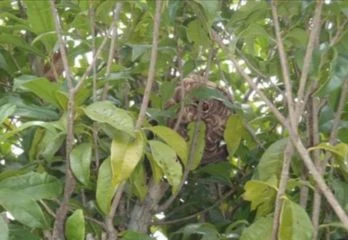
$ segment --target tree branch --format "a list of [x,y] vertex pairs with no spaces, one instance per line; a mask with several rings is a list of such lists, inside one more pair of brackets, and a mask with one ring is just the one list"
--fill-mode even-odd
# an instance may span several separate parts
[[56,213],[52,237],[53,240],[59,240],[64,239],[64,224],[68,210],[68,203],[74,190],[76,183],[70,168],[70,154],[73,147],[74,137],[73,132],[74,116],[75,112],[74,105],[75,105],[74,98],[74,93],[72,77],[68,63],[66,52],[65,44],[64,40],[62,36],[62,31],[59,18],[58,12],[54,0],[50,1],[52,15],[54,19],[56,31],[57,36],[64,68],[66,75],[69,94],[68,96],[67,119],[66,151],[65,172],[66,172],[65,181],[63,200],[58,209]]

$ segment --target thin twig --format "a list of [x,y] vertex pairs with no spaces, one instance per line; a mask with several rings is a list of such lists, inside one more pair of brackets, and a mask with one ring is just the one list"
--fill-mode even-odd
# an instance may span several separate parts
[[302,114],[301,109],[304,109],[300,106],[305,104],[304,101],[304,96],[305,88],[307,81],[310,68],[312,62],[312,58],[313,52],[319,37],[321,26],[321,18],[322,6],[324,1],[322,0],[317,0],[317,2],[316,7],[314,11],[313,22],[313,26],[310,33],[309,39],[307,45],[306,51],[303,62],[303,66],[299,82],[299,87],[297,95],[298,100],[295,112],[295,117],[297,118],[297,122],[298,122],[300,117],[298,117]]
[[66,75],[69,95],[68,93],[67,121],[66,151],[65,168],[66,175],[65,178],[65,182],[63,200],[58,209],[56,213],[52,237],[53,240],[64,239],[64,223],[68,210],[68,203],[74,190],[76,183],[75,179],[70,168],[70,154],[72,150],[73,146],[74,137],[73,133],[74,115],[75,110],[74,109],[74,96],[73,81],[68,62],[64,40],[62,36],[62,30],[57,9],[55,5],[55,0],[50,1],[52,15],[54,19],[55,27],[60,49],[61,57],[63,62],[64,70]]
[[285,89],[285,97],[287,101],[289,114],[290,126],[294,129],[296,121],[294,113],[294,105],[292,93],[292,89],[290,77],[288,60],[282,39],[279,23],[277,10],[275,0],[271,0],[271,5],[273,21],[276,37],[276,42],[278,47],[278,51],[280,59],[281,67]]
[[160,0],[156,0],[156,10],[153,29],[153,39],[152,46],[151,57],[148,75],[141,107],[137,122],[136,123],[136,128],[139,129],[142,125],[144,121],[146,113],[147,108],[149,103],[152,86],[153,84],[156,71],[156,66],[157,58],[159,31],[161,15],[161,6],[162,2]]
[[283,163],[279,184],[279,186],[276,198],[273,222],[272,236],[271,239],[273,240],[277,240],[279,224],[280,224],[280,219],[283,200],[283,196],[286,194],[286,190],[287,184],[289,178],[289,174],[290,166],[293,154],[294,151],[293,146],[291,141],[289,141],[284,152],[283,159]]
[[175,131],[177,131],[180,125],[184,113],[185,101],[185,95],[183,71],[182,49],[180,45],[179,47],[179,42],[178,40],[177,47],[177,55],[178,69],[180,76],[180,108],[176,122],[174,128]]
[[120,13],[122,6],[122,2],[117,2],[115,8],[113,12],[113,20],[111,28],[112,35],[109,52],[108,59],[106,67],[106,72],[105,74],[106,82],[103,89],[102,98],[104,100],[106,99],[108,90],[109,90],[109,76],[111,71],[112,61],[113,63],[115,49],[117,48],[118,35],[117,30],[118,30],[117,25],[118,20],[119,22]]
[[334,46],[340,39],[341,38],[343,34],[345,29],[346,29],[345,27],[348,22],[348,19],[345,19],[343,23],[339,26],[334,37],[331,39],[330,43],[330,47]]

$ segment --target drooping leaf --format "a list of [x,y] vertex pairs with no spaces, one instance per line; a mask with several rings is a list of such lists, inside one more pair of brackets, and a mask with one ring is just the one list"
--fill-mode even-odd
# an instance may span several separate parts
[[1,33],[0,36],[0,44],[7,44],[12,45],[21,49],[37,55],[40,56],[44,57],[44,55],[41,51],[36,48],[32,46],[23,39],[17,36],[5,33]]
[[10,116],[15,112],[16,108],[16,106],[10,103],[7,103],[7,104],[0,106],[0,125]]
[[20,193],[24,195],[30,196],[30,199],[34,200],[49,199],[53,199],[57,197],[61,194],[62,190],[62,185],[60,181],[54,177],[49,175],[45,173],[30,172],[22,175],[9,177],[4,179],[0,181],[0,189],[10,189],[11,191]]
[[276,179],[272,180],[269,180],[269,182],[265,182],[256,180],[251,180],[246,183],[244,187],[245,191],[243,195],[243,197],[246,201],[250,201],[251,203],[251,209],[253,210],[257,209],[257,215],[260,216],[264,216],[268,214],[272,211],[273,208],[277,190],[276,189]]
[[188,142],[189,148],[188,159],[190,158],[190,154],[193,154],[192,158],[192,162],[190,166],[191,171],[192,170],[196,169],[199,165],[202,159],[204,153],[205,143],[205,138],[206,126],[204,122],[202,121],[198,121],[200,122],[193,122],[188,125],[188,129],[189,143]]
[[198,20],[192,20],[188,25],[187,32],[186,30],[187,37],[189,40],[195,44],[205,46],[205,47],[208,46],[209,42],[209,37],[205,24],[202,23]]
[[82,209],[76,209],[71,216],[67,218],[65,226],[65,235],[67,239],[68,240],[84,240],[85,238],[85,221]]
[[90,166],[92,158],[92,148],[91,143],[83,143],[78,145],[71,151],[70,158],[71,169],[76,178],[83,184],[87,185],[89,183],[90,173]]
[[242,137],[243,131],[243,121],[240,115],[234,114],[236,115],[232,115],[228,118],[224,132],[224,139],[226,143],[229,156],[233,156],[233,155],[238,148]]
[[116,107],[112,102],[108,101],[99,101],[101,102],[96,102],[84,108],[86,115],[93,120],[102,123],[106,123],[119,130],[127,133],[132,136],[134,136],[134,123],[133,119],[130,114],[126,111],[122,109]]
[[144,200],[147,193],[148,189],[146,182],[146,171],[144,165],[145,164],[138,164],[137,166],[131,175],[130,180],[133,192],[142,202]]
[[0,188],[0,205],[1,205],[14,216],[15,219],[23,224],[32,228],[41,228],[48,225],[41,209],[37,203],[32,199],[31,195],[28,195],[21,192],[6,188]]
[[273,217],[270,215],[267,216],[258,218],[254,223],[244,230],[241,236],[240,240],[267,240],[271,239],[272,230],[273,222]]
[[96,192],[96,200],[98,205],[100,209],[105,215],[109,212],[111,201],[114,195],[117,185],[113,185],[112,182],[112,175],[110,159],[109,158],[105,160],[104,160],[100,167],[99,166],[98,174]]
[[55,27],[53,19],[52,12],[50,7],[50,3],[47,1],[37,1],[25,0],[24,2],[27,8],[26,13],[28,16],[28,20],[32,30],[38,35],[41,34],[45,34],[42,40],[45,44],[47,49],[52,50],[56,42],[57,37],[55,33]]
[[178,188],[182,177],[182,168],[180,164],[176,159],[176,153],[171,147],[164,143],[159,141],[153,140],[148,141],[148,142],[150,146],[153,158],[153,159],[156,163],[162,170],[164,175],[166,176],[169,183],[172,187],[172,192],[175,192],[179,190]]
[[9,238],[9,230],[8,225],[5,221],[1,213],[0,215],[0,239],[4,240],[8,240]]
[[266,180],[270,177],[275,176],[279,177],[281,170],[283,161],[284,153],[288,140],[289,139],[285,138],[275,142],[271,145],[268,148],[263,154],[257,167],[257,172],[256,170],[255,178],[261,180]]
[[305,240],[312,239],[313,226],[309,217],[305,210],[302,207],[288,199],[285,199],[282,210],[279,231],[279,240]]
[[134,139],[127,135],[122,135],[120,134],[118,138],[113,139],[111,146],[111,158],[110,156],[112,175],[112,181],[114,185],[116,185],[123,181],[128,179],[143,156],[145,144],[145,140],[142,132],[138,131]]
[[170,128],[163,126],[153,126],[155,127],[144,128],[150,130],[154,133],[166,143],[173,149],[174,149],[182,161],[182,162],[186,167],[187,161],[188,151],[186,142],[185,141],[182,136],[180,136],[177,132]]
[[158,184],[161,180],[164,175],[164,174],[161,168],[156,162],[153,157],[151,153],[147,152],[146,151],[146,156],[150,163],[152,173],[152,177],[153,177],[155,183]]

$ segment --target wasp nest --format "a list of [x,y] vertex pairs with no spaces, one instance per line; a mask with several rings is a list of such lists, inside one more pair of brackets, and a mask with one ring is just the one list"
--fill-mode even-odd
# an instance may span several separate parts
[[[202,164],[205,164],[219,161],[225,159],[227,155],[226,147],[223,142],[223,135],[227,119],[232,112],[226,107],[222,101],[214,99],[202,100],[200,114],[198,114],[198,102],[196,99],[192,98],[190,102],[185,104],[184,108],[182,110],[180,123],[177,128],[178,133],[187,139],[187,127],[189,123],[196,121],[200,118],[205,123],[206,127],[205,146]],[[225,89],[220,88],[214,83],[210,81],[205,81],[202,76],[192,74],[183,80],[182,84],[184,89],[183,94],[184,98],[194,89],[201,87],[206,87],[216,89],[220,91],[228,98],[231,97]],[[167,106],[169,107],[178,104],[182,101],[182,96],[181,85],[175,88],[173,97],[168,101]],[[178,120],[177,118],[169,120],[169,126],[174,128]],[[176,116],[180,115],[178,110],[178,112]]]

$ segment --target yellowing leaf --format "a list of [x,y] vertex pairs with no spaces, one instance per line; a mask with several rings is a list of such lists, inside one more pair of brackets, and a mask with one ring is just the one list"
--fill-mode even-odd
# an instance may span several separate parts
[[145,140],[142,132],[138,131],[136,134],[134,139],[128,135],[124,135],[120,134],[119,138],[113,139],[111,146],[111,158],[112,182],[114,185],[118,184],[122,181],[128,179],[137,165],[141,158],[143,157]]
[[147,128],[145,128],[151,131],[155,134],[170,146],[170,147],[174,149],[177,154],[180,158],[183,164],[186,166],[187,162],[188,151],[186,142],[185,141],[182,136],[172,129],[164,126],[156,126]]
[[224,139],[226,143],[228,152],[230,156],[234,156],[233,155],[238,148],[242,137],[243,131],[243,121],[240,115],[235,114],[230,116],[227,121],[226,126],[224,133]]
[[172,192],[175,192],[179,190],[178,188],[181,181],[182,175],[182,168],[180,164],[176,159],[176,153],[171,147],[164,143],[159,141],[154,140],[150,140],[149,143],[153,157],[153,159],[160,168],[161,168],[169,183],[172,187]]

